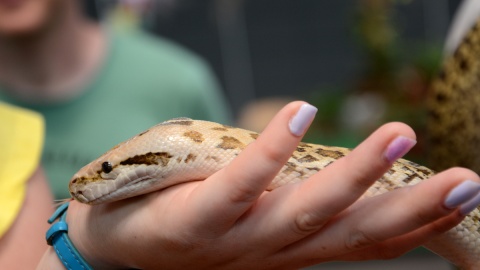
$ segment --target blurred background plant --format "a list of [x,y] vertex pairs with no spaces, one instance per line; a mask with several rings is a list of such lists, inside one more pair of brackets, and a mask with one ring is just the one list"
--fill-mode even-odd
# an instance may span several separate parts
[[402,27],[399,23],[397,9],[401,6],[409,5],[413,1],[403,0],[359,0],[353,17],[352,32],[356,42],[365,55],[364,67],[352,82],[348,82],[341,87],[348,89],[343,91],[325,91],[321,89],[312,93],[311,101],[321,108],[319,117],[315,123],[315,134],[311,137],[321,137],[320,134],[325,134],[325,130],[330,130],[330,137],[325,139],[335,144],[340,144],[352,147],[362,140],[368,134],[383,123],[391,121],[399,121],[407,123],[413,127],[417,134],[419,143],[409,155],[409,158],[419,161],[424,160],[424,138],[426,114],[424,104],[430,83],[438,71],[442,57],[442,43],[432,40],[423,40],[419,42],[410,42],[404,38]]
[[168,37],[205,57],[217,73],[237,119],[244,127],[260,129],[268,117],[284,103],[294,99],[304,99],[319,107],[319,112],[314,124],[307,135],[306,140],[319,143],[353,147],[369,133],[383,123],[390,121],[404,121],[414,128],[420,140],[410,157],[418,161],[422,160],[425,114],[424,100],[431,80],[436,74],[442,57],[443,40],[453,13],[460,1],[448,0],[383,0],[309,1],[195,0],[104,0],[96,2],[93,13],[105,20],[109,26],[128,31],[140,28]]

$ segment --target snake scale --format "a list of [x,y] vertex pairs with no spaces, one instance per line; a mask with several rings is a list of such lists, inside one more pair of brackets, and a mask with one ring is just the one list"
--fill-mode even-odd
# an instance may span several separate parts
[[[257,133],[216,123],[182,118],[177,118],[159,124],[118,145],[79,171],[71,180],[69,187],[72,197],[83,203],[92,204],[105,203],[162,189],[183,182],[204,179],[228,164],[250,143],[256,139]],[[471,168],[479,172],[480,166],[480,156],[472,148],[478,150],[480,145],[480,133],[476,131],[480,123],[480,95],[471,93],[478,91],[480,76],[480,24],[479,21],[465,37],[453,56],[446,60],[441,73],[434,82],[428,103],[429,111],[429,121],[428,128],[432,145],[431,152],[431,159],[438,169],[459,165]],[[459,225],[428,243],[426,247],[462,268],[471,270],[480,269],[480,212],[477,208],[465,218]],[[292,156],[267,189],[272,190],[280,186],[304,180],[350,152],[346,148],[300,143]],[[408,185],[414,185],[434,174],[432,170],[401,158],[394,163],[391,169],[368,189],[364,197],[375,196]],[[450,136],[454,131],[457,136]]]

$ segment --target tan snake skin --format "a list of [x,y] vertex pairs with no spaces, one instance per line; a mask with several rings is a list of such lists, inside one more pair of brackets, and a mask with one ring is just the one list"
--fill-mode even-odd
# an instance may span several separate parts
[[[179,118],[161,123],[123,143],[118,145],[79,171],[72,179],[69,186],[71,194],[75,199],[83,203],[94,204],[105,203],[130,197],[169,187],[178,183],[204,179],[229,163],[250,143],[257,138],[258,133],[210,122],[193,120],[186,118]],[[480,213],[477,208],[458,226],[427,245],[428,248],[461,267],[467,269],[480,269],[480,242],[479,223]],[[303,180],[327,166],[336,160],[348,154],[349,150],[344,148],[300,143],[295,152],[268,188],[270,190],[283,185]],[[429,169],[406,160],[401,159],[364,194],[367,198],[404,186],[417,184],[435,173]]]
[[428,163],[431,168],[440,171],[455,166],[460,166],[468,168],[480,173],[480,54],[480,19],[465,36],[453,55],[446,59],[439,75],[434,81],[428,96],[427,105],[429,114],[427,124],[427,131],[429,147],[428,155],[429,159]]

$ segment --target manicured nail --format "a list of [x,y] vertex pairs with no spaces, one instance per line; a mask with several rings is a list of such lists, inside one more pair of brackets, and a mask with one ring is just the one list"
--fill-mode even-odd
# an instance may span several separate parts
[[464,215],[467,215],[474,210],[480,205],[480,194],[478,194],[470,200],[460,206],[460,213]]
[[416,141],[407,137],[403,136],[399,136],[393,140],[388,146],[385,152],[385,156],[387,160],[391,163],[404,156],[416,143]]
[[444,202],[445,207],[452,209],[457,207],[467,202],[476,196],[480,191],[480,184],[471,180],[467,180],[453,188],[447,196]]
[[309,104],[303,104],[298,111],[292,118],[289,123],[289,128],[292,134],[299,136],[303,135],[313,119],[314,118],[317,111],[317,108]]

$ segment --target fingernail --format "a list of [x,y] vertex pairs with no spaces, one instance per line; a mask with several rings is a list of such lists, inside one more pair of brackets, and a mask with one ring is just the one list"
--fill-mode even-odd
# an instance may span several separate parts
[[460,213],[463,215],[467,215],[478,207],[480,203],[480,194],[478,194],[470,200],[460,206]]
[[467,202],[476,196],[480,191],[480,184],[476,182],[470,180],[466,180],[451,190],[447,196],[444,202],[445,207],[452,209],[457,207]]
[[416,143],[416,141],[407,137],[403,136],[399,136],[393,140],[388,146],[385,152],[385,156],[387,160],[391,163],[404,156]]
[[309,104],[303,104],[297,112],[292,118],[289,123],[289,128],[292,134],[299,136],[303,135],[313,119],[314,118],[317,111],[317,108]]

